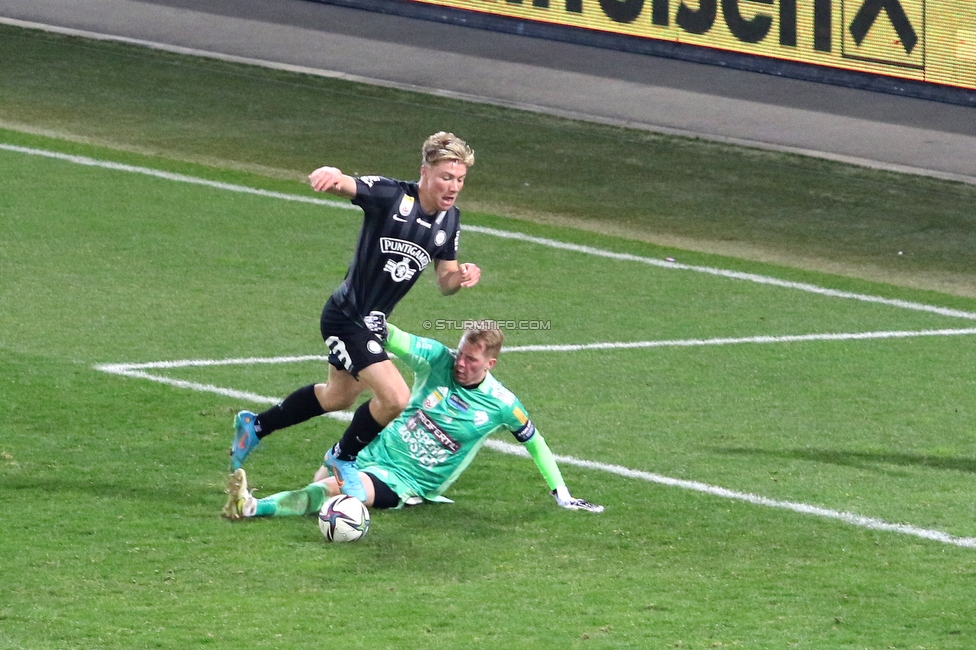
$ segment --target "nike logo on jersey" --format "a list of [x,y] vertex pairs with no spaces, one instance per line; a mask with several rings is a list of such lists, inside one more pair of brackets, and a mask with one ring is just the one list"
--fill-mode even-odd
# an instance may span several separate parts
[[394,216],[392,217],[394,221],[399,222],[405,223],[409,220],[400,217],[396,215],[392,215]]

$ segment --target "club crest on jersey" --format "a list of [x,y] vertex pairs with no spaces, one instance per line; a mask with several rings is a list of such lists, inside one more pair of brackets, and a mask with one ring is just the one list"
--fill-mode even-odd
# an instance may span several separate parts
[[447,236],[446,232],[440,229],[436,234],[434,239],[435,245],[440,246],[444,244],[446,240]]
[[399,260],[389,259],[384,266],[384,271],[389,272],[394,282],[402,282],[411,279],[417,271],[421,271],[430,263],[430,257],[426,250],[411,242],[389,237],[380,237],[380,253],[399,255],[403,257]]
[[480,426],[488,422],[489,418],[488,414],[484,411],[478,410],[474,415],[473,419],[475,426]]
[[412,196],[404,194],[399,205],[398,211],[401,216],[406,217],[410,215],[414,208],[415,200]]
[[410,267],[409,258],[404,258],[398,262],[389,259],[384,266],[384,271],[389,273],[394,282],[401,282],[409,280],[415,275],[416,270]]

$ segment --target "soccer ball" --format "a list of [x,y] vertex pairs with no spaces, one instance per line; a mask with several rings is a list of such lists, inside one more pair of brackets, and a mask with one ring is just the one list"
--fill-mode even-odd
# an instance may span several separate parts
[[365,505],[353,496],[341,494],[327,500],[322,507],[318,516],[318,525],[326,540],[334,542],[351,542],[361,539],[368,532],[370,521],[370,515]]

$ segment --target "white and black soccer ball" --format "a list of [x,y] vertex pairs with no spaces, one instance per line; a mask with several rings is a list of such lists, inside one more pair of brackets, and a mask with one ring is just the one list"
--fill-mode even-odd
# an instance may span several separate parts
[[366,506],[357,498],[344,494],[340,494],[327,500],[322,507],[318,516],[318,525],[326,540],[334,542],[350,542],[358,540],[365,536],[369,528],[370,516]]

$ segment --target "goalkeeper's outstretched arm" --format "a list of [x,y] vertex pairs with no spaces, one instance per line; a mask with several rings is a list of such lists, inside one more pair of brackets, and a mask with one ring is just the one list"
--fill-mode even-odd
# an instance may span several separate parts
[[573,498],[566,486],[554,457],[550,449],[541,434],[536,430],[530,438],[524,444],[527,450],[546,481],[557,503],[561,507],[574,510],[585,510],[598,513],[603,511],[603,506],[592,504],[582,499]]

